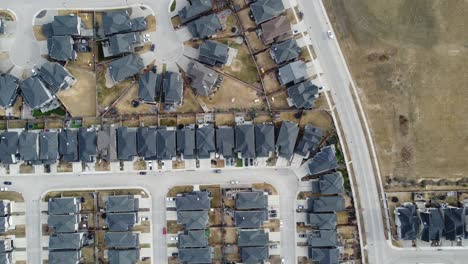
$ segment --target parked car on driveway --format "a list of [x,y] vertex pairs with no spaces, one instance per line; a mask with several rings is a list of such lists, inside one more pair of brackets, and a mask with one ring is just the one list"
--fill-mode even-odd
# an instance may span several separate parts
[[4,184],[7,185],[12,185],[12,182],[10,181],[4,181]]

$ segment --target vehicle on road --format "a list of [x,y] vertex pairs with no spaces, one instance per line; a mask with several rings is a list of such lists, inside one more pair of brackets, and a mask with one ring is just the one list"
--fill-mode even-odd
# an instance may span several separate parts
[[162,233],[164,234],[162,235],[166,235],[167,234],[167,230],[166,227],[163,227]]
[[138,175],[146,175],[148,173],[144,171],[142,171],[138,173],[140,174]]
[[333,39],[334,37],[333,33],[329,30],[328,32],[327,30],[327,34],[329,39]]
[[222,172],[221,169],[215,169],[214,172],[217,173],[221,173]]
[[152,44],[150,50],[153,51],[155,50],[155,44]]
[[3,183],[6,185],[12,185],[12,182],[10,181],[4,181]]
[[239,181],[237,180],[232,180],[231,179],[230,184],[235,185],[239,184]]

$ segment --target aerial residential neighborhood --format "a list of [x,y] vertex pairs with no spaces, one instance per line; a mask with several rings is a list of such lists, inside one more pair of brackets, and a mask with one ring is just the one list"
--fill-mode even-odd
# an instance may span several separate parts
[[[439,102],[447,97],[431,94],[431,83],[439,81],[439,74],[428,82],[426,66],[440,67],[464,52],[463,45],[446,42],[455,37],[434,37],[435,32],[450,32],[453,21],[443,22],[446,13],[456,17],[463,4],[435,5],[431,0],[424,5],[405,0],[396,2],[325,0],[140,0],[1,1],[0,6],[0,263],[10,264],[205,264],[318,264],[465,263],[468,256],[468,179],[457,166],[462,163],[443,147],[431,148],[437,140],[426,140],[445,128],[434,129],[421,126],[448,118],[428,118],[421,99],[428,96]],[[445,84],[442,93],[462,84]],[[427,86],[428,93],[416,93],[421,85]],[[433,60],[418,63],[426,54]],[[451,142],[444,133],[439,142]],[[454,131],[466,131],[447,123]],[[448,58],[432,59],[442,53]],[[446,12],[450,5],[461,7]],[[432,112],[445,112],[435,107]]]

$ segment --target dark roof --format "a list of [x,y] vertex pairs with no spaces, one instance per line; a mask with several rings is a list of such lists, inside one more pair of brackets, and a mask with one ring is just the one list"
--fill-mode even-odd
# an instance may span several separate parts
[[105,222],[107,226],[109,231],[119,231],[117,232],[129,231],[134,227],[137,222],[137,214],[134,212],[130,212],[128,213],[107,213],[106,215]]
[[137,147],[136,136],[137,132],[135,131],[129,131],[127,127],[121,127],[117,128],[117,155],[119,160],[130,161],[134,158],[133,157],[137,155]]
[[255,152],[255,138],[254,125],[252,124],[245,124],[241,125],[237,125],[236,128],[236,134],[235,132],[236,140],[236,151],[240,153],[243,159],[244,158],[254,158],[256,153]]
[[267,232],[266,234],[264,230],[254,230],[238,229],[237,244],[239,247],[252,246],[266,246],[269,241],[268,234]]
[[76,58],[76,54],[74,50],[73,49],[73,39],[69,36],[53,36],[47,39],[47,41],[48,53],[51,58],[57,60],[62,61],[66,61],[71,60]]
[[423,225],[423,228],[420,236],[421,240],[428,242],[435,240],[441,240],[444,232],[444,223],[442,215],[438,208],[429,208],[424,212],[420,212],[421,221]]
[[187,26],[193,38],[199,38],[201,39],[209,37],[215,34],[217,31],[222,29],[222,26],[216,14],[211,14],[202,17],[187,24]]
[[191,82],[190,84],[192,88],[196,90],[197,94],[201,96],[209,96],[212,92],[213,86],[218,78],[218,73],[211,69],[197,62],[191,62],[188,67],[187,76],[190,78]]
[[298,124],[292,122],[286,121],[282,123],[277,140],[278,154],[281,158],[282,157],[289,159],[293,155],[297,137],[298,137],[299,129]]
[[321,264],[339,264],[340,254],[339,249],[335,248],[315,248],[309,247],[309,257],[314,263]]
[[257,211],[235,211],[234,215],[234,219],[238,228],[258,228],[262,226],[263,222],[267,220],[267,214],[266,210],[259,210]]
[[297,84],[287,89],[288,97],[296,108],[301,109],[309,109],[313,108],[315,104],[315,100],[316,100],[318,96],[319,88],[315,85],[310,80]]
[[118,33],[121,33],[133,31],[141,31],[147,29],[147,24],[144,17],[140,17],[132,19],[131,20],[128,12],[124,10],[117,10],[119,11],[104,12],[102,17],[103,29],[106,36]]
[[38,142],[39,140],[39,155],[38,159],[41,160],[42,163],[47,164],[52,164],[56,162],[58,158],[58,133],[56,132],[45,132],[43,131],[39,133]]
[[78,198],[72,197],[63,197],[59,198],[50,198],[48,202],[48,213],[49,215],[60,214],[75,214],[79,212],[80,210],[80,201]]
[[[278,73],[278,77],[281,85],[286,85],[292,83],[297,83],[304,80],[308,76],[307,72],[307,68],[306,64],[302,60],[298,60],[290,63],[279,68]],[[289,96],[299,96],[306,88],[303,86],[294,86],[295,91],[288,91]],[[295,97],[298,103],[302,103],[301,106],[306,104],[300,101],[300,99]],[[309,97],[305,97],[301,99],[310,99]],[[317,87],[314,84],[313,87]],[[313,84],[310,82],[311,86]],[[311,89],[310,87],[306,89]]]
[[328,247],[336,247],[337,245],[337,234],[336,230],[314,230],[309,234],[308,239],[308,246],[315,248]]
[[138,97],[144,101],[149,102],[154,102],[155,98],[156,90],[156,86],[157,74],[151,71],[149,71],[142,74],[141,73],[139,80]]
[[4,164],[12,164],[16,163],[16,159],[15,155],[17,155],[18,151],[19,136],[17,132],[2,132],[0,138],[0,162]]
[[139,258],[139,249],[130,249],[122,250],[112,249],[108,251],[108,257],[109,263],[116,264],[135,264],[138,262]]
[[292,36],[291,31],[291,24],[288,18],[284,14],[262,24],[261,25],[262,33],[261,38],[265,44],[269,44],[275,41],[281,41],[287,39]]
[[206,263],[212,263],[212,251],[211,247],[207,247],[205,248],[182,248],[178,250],[178,256],[179,260],[183,263],[191,264]]
[[270,53],[276,64],[281,64],[298,58],[299,57],[302,50],[298,45],[296,39],[292,38],[285,41],[272,45],[271,50],[270,48]]
[[450,207],[442,209],[444,215],[445,237],[449,240],[456,240],[457,237],[462,237],[464,232],[464,208],[461,208]]
[[335,213],[321,213],[319,214],[315,213],[311,213],[307,215],[307,224],[318,229],[324,230],[331,229],[336,229],[337,221],[337,217]]
[[127,32],[129,33],[117,34],[113,35],[109,37],[109,45],[107,49],[109,54],[105,54],[105,56],[115,56],[121,54],[130,52],[134,52],[134,45],[140,43],[140,37],[139,33],[133,32]]
[[208,210],[210,207],[210,202],[211,200],[207,191],[198,191],[196,192],[186,193],[181,196],[179,196],[175,197],[175,199],[177,211],[181,211],[202,210]]
[[49,237],[49,247],[48,245],[49,250],[79,250],[83,245],[83,233],[57,233],[50,236]]
[[116,138],[116,130],[115,128],[119,126],[117,125],[103,125],[102,130],[98,132],[97,139],[97,150],[101,158],[107,161],[117,161]]
[[177,223],[180,224],[184,225],[186,230],[196,230],[205,229],[208,223],[208,211],[178,211],[177,214]]
[[39,73],[40,78],[47,84],[50,91],[55,94],[60,90],[68,89],[69,85],[69,82],[73,82],[76,78],[70,74],[63,66],[58,63],[52,62],[45,62],[41,67]]
[[184,159],[190,159],[195,158],[195,129],[193,128],[185,127],[177,130],[177,151],[182,154]]
[[66,215],[49,215],[48,218],[47,223],[48,227],[52,229],[57,233],[69,233],[77,231],[80,216],[76,214],[68,214]]
[[335,172],[333,173],[332,173],[320,176],[320,179],[317,181],[312,181],[312,192],[324,194],[339,194],[344,192],[343,181],[343,177],[341,172]]
[[298,143],[296,147],[295,152],[303,156],[308,156],[309,153],[313,153],[319,146],[320,143],[322,139],[322,129],[318,127],[316,127],[312,125],[306,125],[304,131],[304,133],[301,139]]
[[228,57],[229,47],[226,45],[215,41],[207,40],[202,43],[202,44],[199,49],[200,52],[199,61],[203,62],[212,66],[220,66],[226,64]]
[[139,127],[137,131],[137,147],[138,155],[143,157],[147,160],[155,160],[157,155],[156,148],[156,128],[144,127]]
[[248,209],[264,209],[267,207],[268,203],[267,195],[264,194],[264,192],[258,191],[251,191],[249,192],[238,192],[236,198],[236,208],[241,210]]
[[52,33],[55,37],[56,36],[79,35],[79,29],[81,25],[78,24],[79,20],[78,16],[74,15],[63,15],[61,16],[54,16],[54,20],[51,24]]
[[136,198],[132,195],[113,195],[115,196],[110,196],[104,197],[106,212],[112,212],[110,213],[119,212],[134,212],[138,211],[139,207],[138,198]]
[[19,82],[18,78],[14,77],[13,75],[7,74],[0,74],[0,107],[3,108],[12,107],[15,102],[18,94],[19,86]]
[[215,131],[213,126],[211,125],[206,125],[202,127],[199,127],[196,131],[196,140],[197,152],[198,158],[202,159],[209,158],[211,153],[216,151],[215,146]]
[[139,243],[139,234],[135,233],[127,232],[107,232],[106,231],[104,240],[107,248],[134,248],[138,247]]
[[86,128],[80,128],[79,131],[79,156],[81,161],[84,162],[94,162],[94,158],[97,154],[97,132],[93,130],[89,130]]
[[205,230],[191,230],[187,231],[183,234],[179,234],[179,238],[178,243],[179,248],[196,248],[207,247],[208,245],[208,238],[206,234],[205,235]]
[[273,124],[260,124],[255,126],[255,140],[256,156],[259,157],[269,157],[271,152],[275,151],[275,141],[274,128]]
[[80,260],[80,252],[77,250],[68,250],[64,251],[49,251],[48,262],[50,264],[78,264]]
[[161,127],[157,129],[156,139],[157,145],[157,156],[158,160],[170,160],[174,157],[176,156],[176,130],[174,129],[168,129]]
[[139,73],[144,67],[143,61],[139,55],[135,54],[130,54],[113,61],[109,65],[109,70],[111,77],[114,82],[118,82],[122,81]]
[[396,224],[398,228],[398,234],[401,240],[416,240],[419,229],[420,223],[417,213],[416,206],[410,203],[407,203],[402,206],[395,209]]
[[258,25],[268,20],[277,16],[283,12],[285,8],[281,0],[257,0],[250,5],[251,11],[257,25]]
[[19,139],[18,149],[20,156],[21,160],[34,162],[38,159],[37,146],[37,134],[32,132],[24,131],[20,134]]
[[183,95],[183,81],[179,72],[166,72],[163,79],[164,102],[166,104],[180,104],[182,103]]
[[78,161],[79,156],[78,155],[78,131],[75,130],[65,129],[59,133],[59,153],[62,157],[62,159],[69,162],[73,162]]
[[28,105],[33,109],[37,109],[41,107],[48,102],[52,100],[52,95],[41,80],[39,79],[37,75],[33,75],[23,81],[21,88],[22,90],[23,98]]
[[268,247],[264,246],[266,247],[242,247],[240,250],[241,257],[242,261],[242,263],[247,264],[254,264],[261,263],[268,258],[269,254],[268,251]]
[[234,144],[234,130],[232,127],[228,127],[224,126],[225,127],[218,127],[216,130],[216,142],[217,152],[223,155],[224,158],[229,158],[233,156]]
[[338,168],[338,165],[336,157],[334,148],[331,146],[327,146],[322,148],[320,152],[316,154],[313,158],[307,161],[303,166],[307,166],[308,171],[310,175],[314,175],[332,170]]
[[182,23],[184,23],[207,11],[211,10],[212,6],[212,0],[193,0],[191,1],[192,5],[186,6],[180,10],[179,9],[178,15],[181,22]]
[[308,208],[309,212],[333,212],[342,211],[345,209],[344,200],[342,196],[326,196],[322,197],[312,197],[307,199]]

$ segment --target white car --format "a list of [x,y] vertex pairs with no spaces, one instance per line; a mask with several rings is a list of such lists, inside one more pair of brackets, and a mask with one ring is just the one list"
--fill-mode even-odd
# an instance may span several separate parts
[[178,239],[178,237],[171,237],[170,239],[173,241],[177,241]]
[[232,180],[230,183],[230,184],[235,185],[239,184],[239,181],[237,180]]
[[150,34],[145,34],[144,37],[146,38],[150,38]]
[[329,30],[330,31],[327,31],[328,38],[330,39],[334,39],[334,37],[333,33]]
[[0,187],[0,191],[8,191],[8,188],[6,187]]

